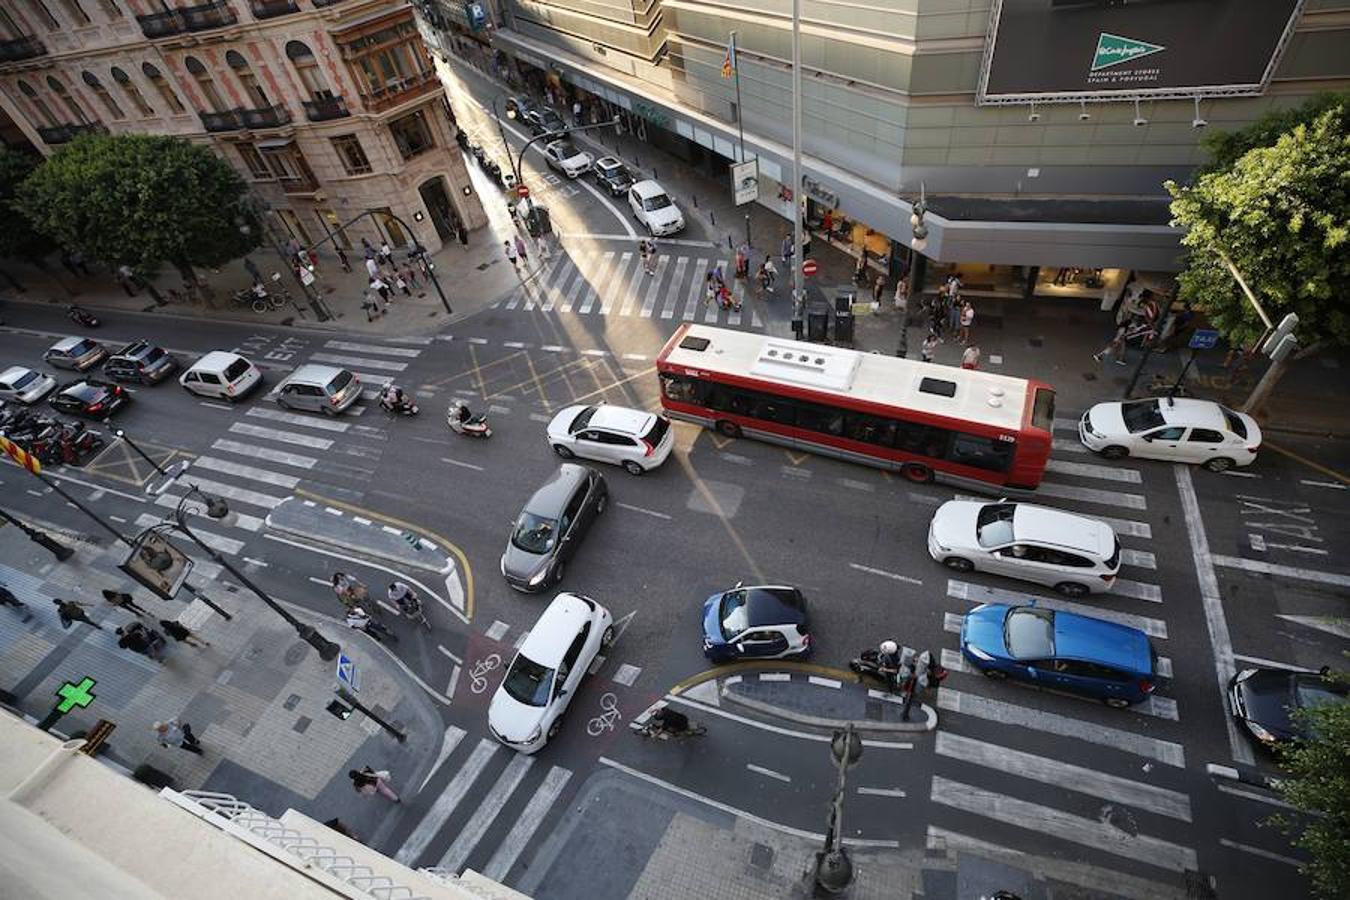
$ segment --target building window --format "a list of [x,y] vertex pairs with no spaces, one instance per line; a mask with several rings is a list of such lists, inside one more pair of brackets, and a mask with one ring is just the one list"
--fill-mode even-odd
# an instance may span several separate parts
[[367,174],[372,171],[372,167],[361,145],[359,138],[355,135],[345,135],[331,138],[332,144],[348,175],[356,175]]
[[111,22],[121,18],[123,15],[122,11],[114,0],[99,0],[99,3],[104,13]]
[[189,55],[184,61],[185,67],[197,82],[212,112],[224,113],[232,110],[222,99],[212,77],[199,60]]
[[64,6],[73,21],[78,26],[92,24],[92,20],[83,8],[79,0],[62,0]]
[[43,0],[30,0],[30,4],[37,16],[44,21],[49,29],[54,30],[60,30],[61,24],[52,13]]
[[391,122],[388,126],[403,159],[409,160],[434,147],[435,143],[423,109],[411,114]]
[[185,108],[172,86],[156,67],[147,61],[142,67],[143,74],[156,88],[173,113],[180,114],[185,113]]
[[226,52],[226,61],[233,70],[244,88],[245,94],[256,109],[270,108],[272,104],[252,71],[248,62],[241,54],[234,50]]
[[360,72],[359,80],[365,87],[365,93],[376,96],[401,89],[403,85],[419,81],[428,71],[430,67],[422,48],[415,24],[410,19],[384,29],[360,36],[340,46],[344,55]]
[[111,76],[126,96],[137,109],[142,117],[153,117],[155,112],[126,72],[118,67],[111,67]]
[[57,127],[59,123],[46,103],[26,81],[20,80],[16,83],[20,91],[36,109],[41,119],[45,122],[47,127]]
[[313,100],[327,99],[334,96],[328,86],[315,57],[309,47],[302,42],[293,40],[286,44],[285,51],[305,88]]
[[123,110],[95,75],[86,70],[82,74],[82,79],[103,105],[113,119],[120,120],[126,117]]
[[47,81],[49,88],[56,94],[68,111],[74,124],[90,124],[90,121],[82,108],[61,82],[53,76],[48,76]]
[[274,176],[262,156],[252,144],[236,144],[236,148],[253,178],[257,180],[270,179]]

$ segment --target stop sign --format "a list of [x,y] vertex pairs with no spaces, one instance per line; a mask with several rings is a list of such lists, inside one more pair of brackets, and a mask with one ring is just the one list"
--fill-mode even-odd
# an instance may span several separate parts
[[516,191],[517,195],[522,198],[527,198],[530,193],[528,186],[524,184],[517,185]]
[[803,261],[802,266],[802,271],[804,276],[812,276],[816,274],[818,270],[818,265],[816,261],[808,258]]

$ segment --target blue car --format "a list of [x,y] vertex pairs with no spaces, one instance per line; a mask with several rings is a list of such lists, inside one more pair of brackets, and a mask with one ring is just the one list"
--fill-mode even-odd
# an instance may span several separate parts
[[713,595],[704,602],[702,612],[704,654],[713,661],[720,662],[743,658],[768,659],[807,656],[812,648],[805,600],[798,588],[787,586],[764,586],[744,587],[737,585],[734,589]]
[[960,637],[962,655],[977,669],[991,678],[1011,678],[1057,690],[1062,690],[1095,698],[1116,709],[1145,701],[1156,688],[1156,655],[1146,634],[1133,627],[1033,605],[1019,606],[984,604],[971,609],[964,617]]

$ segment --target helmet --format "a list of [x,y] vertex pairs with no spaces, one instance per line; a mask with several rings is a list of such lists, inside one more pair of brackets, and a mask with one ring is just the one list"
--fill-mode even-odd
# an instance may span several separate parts
[[896,642],[892,640],[886,640],[881,643],[879,648],[881,653],[890,655],[898,652],[898,646]]

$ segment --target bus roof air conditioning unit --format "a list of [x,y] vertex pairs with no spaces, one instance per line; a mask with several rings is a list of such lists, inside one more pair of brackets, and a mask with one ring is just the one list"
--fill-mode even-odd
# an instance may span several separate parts
[[824,347],[797,342],[765,339],[749,374],[786,380],[803,386],[835,391],[847,391],[851,386],[861,358],[859,353],[848,349]]

